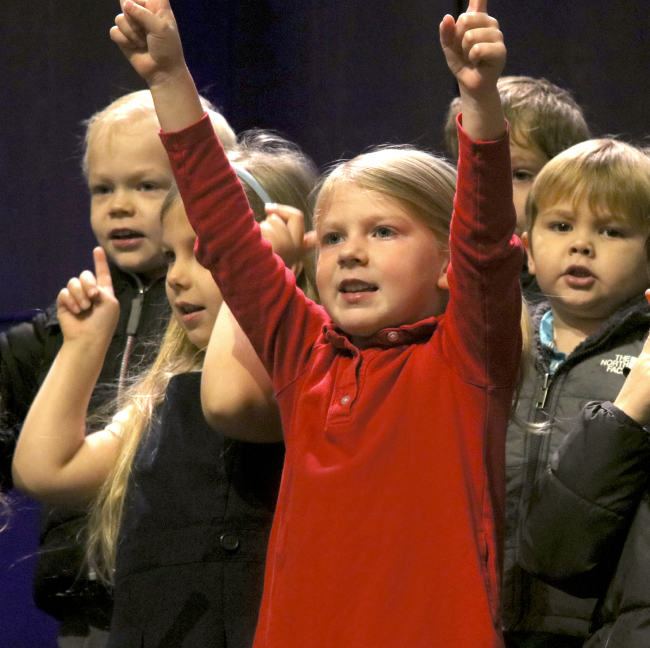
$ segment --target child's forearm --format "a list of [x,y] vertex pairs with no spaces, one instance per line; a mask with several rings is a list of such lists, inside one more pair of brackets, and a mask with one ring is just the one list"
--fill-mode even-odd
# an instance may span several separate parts
[[15,486],[36,498],[59,502],[82,502],[93,496],[107,474],[107,469],[102,470],[103,461],[94,461],[102,454],[96,450],[105,444],[94,438],[86,443],[86,418],[89,401],[100,372],[106,350],[105,345],[82,341],[65,341],[29,411],[19,438],[14,459],[13,470]]
[[214,327],[204,363],[201,382],[201,402],[207,422],[226,435],[252,442],[282,442],[282,431],[278,408],[270,378],[253,348],[225,303],[221,308]]
[[486,96],[476,97],[460,88],[462,119],[463,128],[468,136],[475,142],[486,142],[495,141],[506,135],[506,127],[505,118],[499,94],[495,86],[492,92],[487,93]]
[[183,66],[170,75],[151,83],[150,88],[159,122],[163,132],[178,132],[200,121],[204,113],[193,79],[187,67]]

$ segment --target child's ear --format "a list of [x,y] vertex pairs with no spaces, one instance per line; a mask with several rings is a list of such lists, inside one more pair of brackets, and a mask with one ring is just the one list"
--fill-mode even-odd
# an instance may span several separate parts
[[535,264],[531,248],[528,232],[522,232],[521,239],[523,244],[527,255],[528,263],[528,270],[532,276],[536,274]]
[[449,288],[447,276],[447,272],[449,263],[449,259],[447,254],[447,258],[444,263],[441,269],[440,274],[438,278],[437,283],[438,288],[449,291]]

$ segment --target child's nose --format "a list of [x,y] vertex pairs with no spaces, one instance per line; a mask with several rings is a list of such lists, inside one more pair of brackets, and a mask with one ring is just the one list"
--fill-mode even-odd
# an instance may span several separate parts
[[593,244],[589,241],[587,237],[580,237],[572,242],[570,250],[571,254],[577,254],[585,256],[592,256],[594,251]]
[[118,217],[130,216],[135,213],[135,209],[130,192],[123,189],[117,189],[113,194],[112,200],[110,206],[109,212],[112,217]]
[[365,265],[368,261],[368,254],[367,247],[364,242],[360,237],[349,237],[341,247],[339,251],[339,255],[338,262],[340,267],[349,267],[357,265]]
[[168,267],[166,279],[169,286],[176,290],[181,289],[186,289],[189,285],[190,281],[182,263],[176,261]]

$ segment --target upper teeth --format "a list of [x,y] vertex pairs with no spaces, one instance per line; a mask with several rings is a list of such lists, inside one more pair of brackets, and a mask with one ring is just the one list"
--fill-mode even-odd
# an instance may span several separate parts
[[349,292],[370,291],[374,289],[372,286],[364,282],[347,282],[342,287],[342,292]]

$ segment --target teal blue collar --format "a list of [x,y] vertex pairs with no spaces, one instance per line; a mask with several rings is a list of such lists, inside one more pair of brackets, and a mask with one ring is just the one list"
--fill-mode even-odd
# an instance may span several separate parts
[[566,354],[557,350],[555,344],[553,326],[553,315],[551,310],[549,310],[541,318],[539,326],[539,334],[541,343],[551,351],[550,373],[554,374],[558,367],[566,360],[567,356]]

